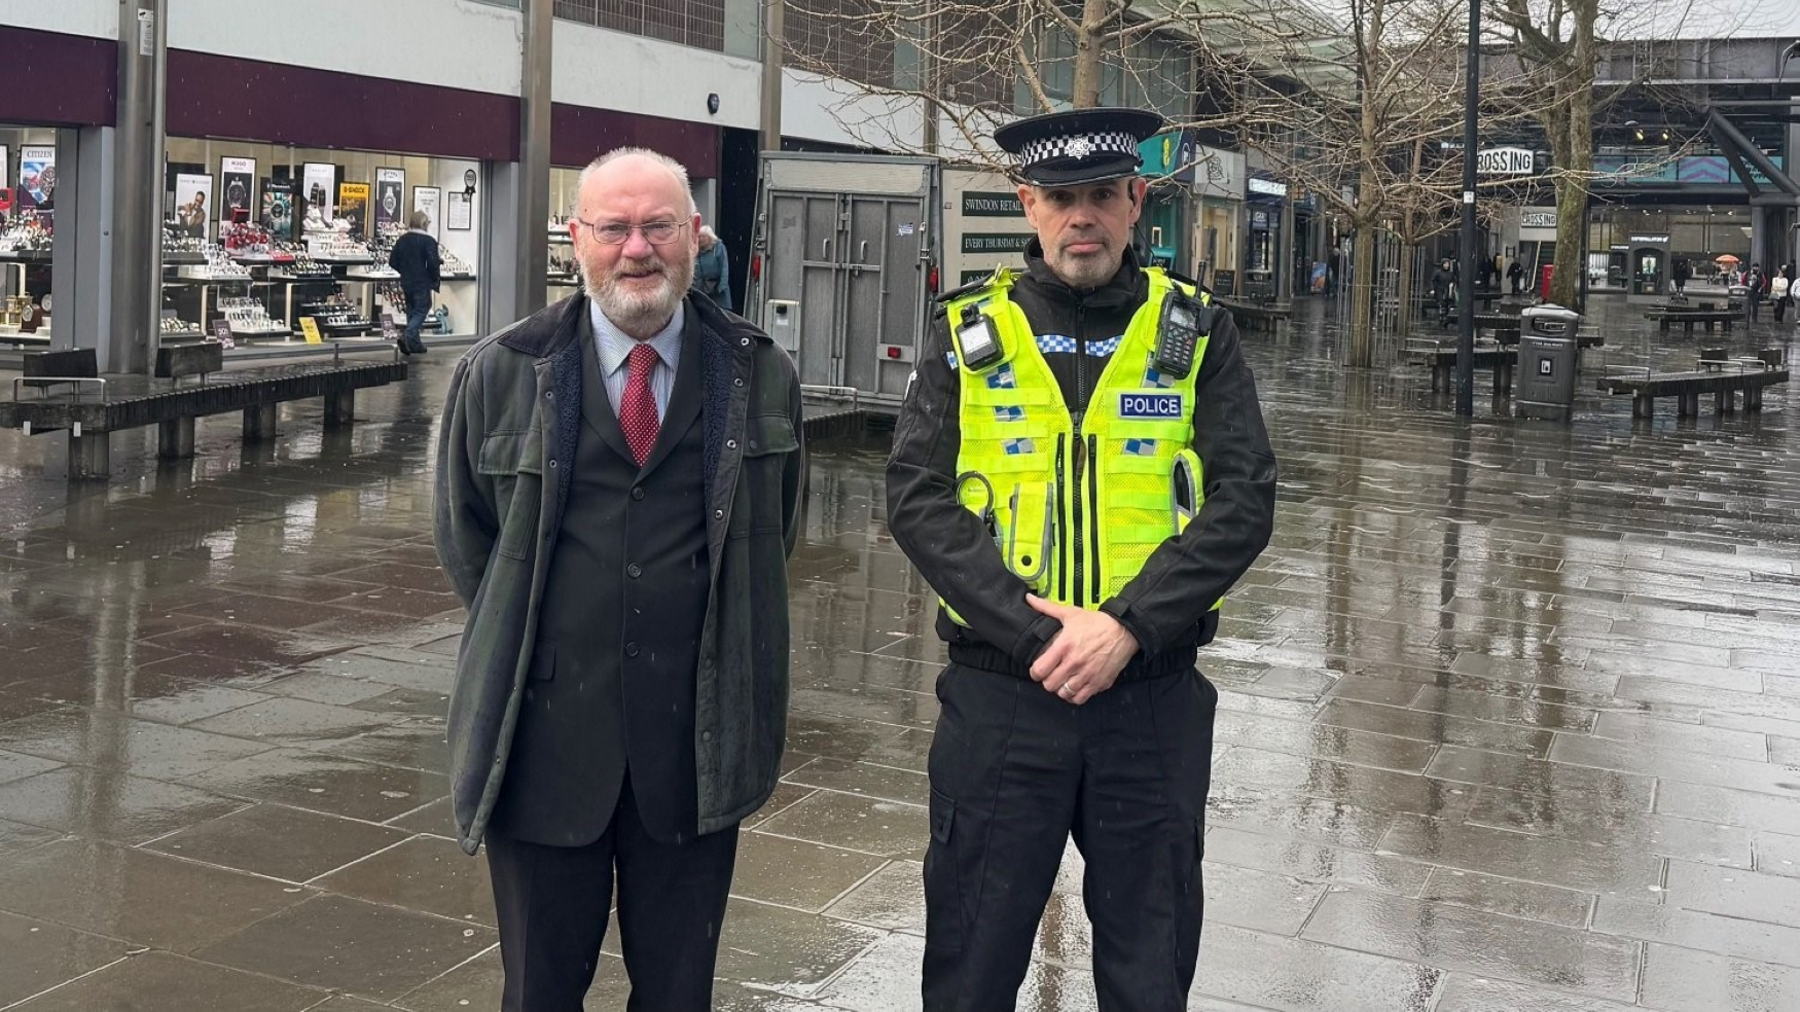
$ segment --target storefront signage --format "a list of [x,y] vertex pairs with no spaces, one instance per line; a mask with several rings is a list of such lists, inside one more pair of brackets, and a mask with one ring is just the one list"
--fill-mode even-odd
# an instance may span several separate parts
[[1530,150],[1513,147],[1502,147],[1477,151],[1477,173],[1484,175],[1530,175],[1534,170],[1534,154]]
[[1251,177],[1246,182],[1248,194],[1287,198],[1289,191],[1288,184],[1256,177]]
[[1269,227],[1269,213],[1265,210],[1257,210],[1252,212],[1251,221],[1252,229],[1258,231],[1267,231]]
[[305,220],[309,228],[327,229],[335,216],[336,166],[328,163],[304,163],[302,180]]
[[[20,149],[20,165],[17,201],[22,208],[30,208],[51,198],[56,186],[56,150],[55,146],[23,145]],[[1,173],[5,166],[0,166]]]
[[207,237],[207,224],[211,219],[209,202],[213,179],[210,175],[178,173],[175,180],[174,197],[175,201],[174,220],[184,235],[202,239]]
[[251,219],[253,206],[256,200],[256,177],[257,163],[255,159],[227,157],[221,159],[220,170],[219,219],[223,225],[238,221],[240,211],[245,222]]
[[1189,131],[1177,131],[1152,137],[1139,144],[1139,152],[1142,163],[1139,174],[1146,177],[1170,178],[1183,183],[1195,183],[1198,145],[1194,134]]
[[307,316],[300,319],[300,324],[305,342],[309,344],[322,344],[322,336],[315,317]]
[[377,168],[375,174],[376,179],[375,202],[375,223],[377,235],[390,235],[401,230],[403,219],[404,171],[398,168]]
[[346,182],[339,184],[337,196],[337,218],[348,223],[350,235],[357,237],[366,237],[368,220],[367,214],[370,195],[370,184],[363,182]]
[[413,191],[413,211],[424,213],[427,219],[426,230],[436,238],[441,238],[440,215],[442,190],[437,187],[415,187]]
[[1634,245],[1667,245],[1670,241],[1670,236],[1666,234],[1634,234],[1629,236],[1629,242]]
[[292,184],[285,181],[277,181],[265,178],[262,182],[262,194],[260,222],[273,238],[292,241],[296,219],[293,213],[293,203]]
[[1236,271],[1232,270],[1222,270],[1213,271],[1211,290],[1215,295],[1224,296],[1232,296],[1235,292]]
[[1239,181],[1244,177],[1244,157],[1241,153],[1200,146],[1197,153],[1198,163],[1195,170],[1195,185],[1202,196],[1240,199],[1243,193]]
[[1522,213],[1520,223],[1522,228],[1536,228],[1553,229],[1557,227],[1558,213],[1554,210],[1547,211],[1526,211]]
[[466,192],[453,191],[445,195],[446,203],[446,228],[452,230],[472,230],[472,195]]
[[1021,253],[1034,235],[1028,233],[965,233],[962,238],[961,249],[963,253]]
[[1016,193],[1008,192],[989,192],[967,191],[962,194],[962,214],[966,217],[1024,217],[1024,211]]

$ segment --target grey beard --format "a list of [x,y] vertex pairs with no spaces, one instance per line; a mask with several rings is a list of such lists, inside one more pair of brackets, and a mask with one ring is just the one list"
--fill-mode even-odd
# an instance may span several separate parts
[[616,276],[595,280],[583,265],[582,272],[585,291],[612,323],[631,336],[649,336],[666,324],[691,285],[694,269],[693,258],[685,258],[676,265],[664,264],[659,291],[640,296],[626,294],[617,283]]

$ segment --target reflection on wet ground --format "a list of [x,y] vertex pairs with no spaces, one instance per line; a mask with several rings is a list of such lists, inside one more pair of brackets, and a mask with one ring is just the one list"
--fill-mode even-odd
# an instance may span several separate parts
[[[1207,849],[1208,925],[1191,1009],[1344,1012],[1658,1009],[1669,1012],[1800,1009],[1800,464],[1789,390],[1770,394],[1764,415],[1632,423],[1627,403],[1584,389],[1573,425],[1508,421],[1486,404],[1463,425],[1405,368],[1346,377],[1334,362],[1339,332],[1312,305],[1286,333],[1247,340],[1284,471],[1276,542],[1228,602],[1221,637],[1201,663],[1223,692]],[[153,434],[116,438],[124,481],[71,496],[39,467],[46,445],[0,432],[0,1009],[161,1011],[496,1008],[498,961],[485,870],[450,841],[441,732],[460,615],[437,574],[428,536],[433,428],[451,363],[436,354],[406,385],[361,397],[355,432],[323,437],[314,404],[285,409],[283,442],[245,457],[232,418],[201,423],[197,464],[161,471],[143,458]],[[935,715],[931,596],[885,532],[879,442],[823,446],[814,458],[804,544],[793,563],[794,715],[784,785],[745,835],[719,970],[719,1009],[888,1012],[918,1007],[926,755]],[[1019,1006],[1044,1012],[1095,1009],[1077,855],[1070,851]],[[1726,338],[1660,335],[1617,299],[1596,313],[1610,346],[1587,362],[1686,365],[1703,343],[1744,353],[1782,340],[1770,325]],[[589,1007],[622,1008],[623,967],[608,955]]]

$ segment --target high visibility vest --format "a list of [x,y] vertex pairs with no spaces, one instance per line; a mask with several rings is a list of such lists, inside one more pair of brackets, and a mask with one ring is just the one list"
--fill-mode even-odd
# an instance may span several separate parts
[[[1174,284],[1192,298],[1196,290],[1154,267],[1145,268],[1150,296],[1131,318],[1079,419],[1071,414],[1039,343],[1055,345],[1071,338],[1035,335],[1022,309],[1008,297],[1014,273],[1003,267],[982,288],[953,296],[945,306],[953,336],[966,306],[975,305],[990,321],[1005,353],[1000,361],[974,371],[959,356],[961,441],[957,474],[983,477],[958,482],[959,501],[974,512],[987,515],[1009,568],[1045,599],[1092,610],[1119,593],[1162,542],[1178,535],[1201,504],[1203,473],[1192,443],[1196,383],[1209,339],[1201,334],[1185,378],[1159,373],[1155,357],[1162,305]],[[1177,511],[1174,486],[1178,460],[1184,462],[1193,480],[1186,511]]]

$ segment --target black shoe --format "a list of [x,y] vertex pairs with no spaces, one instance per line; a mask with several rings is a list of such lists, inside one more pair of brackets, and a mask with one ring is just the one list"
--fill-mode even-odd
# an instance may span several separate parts
[[413,353],[410,347],[403,341],[397,341],[397,349],[402,356],[409,356]]

